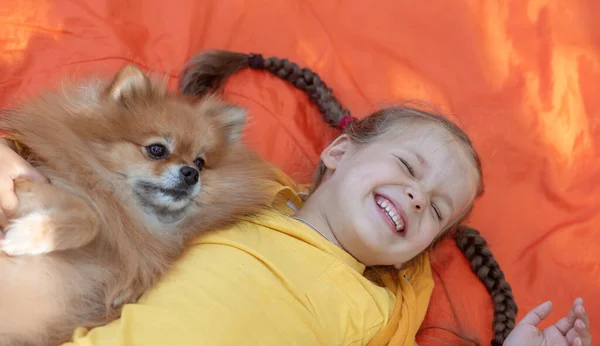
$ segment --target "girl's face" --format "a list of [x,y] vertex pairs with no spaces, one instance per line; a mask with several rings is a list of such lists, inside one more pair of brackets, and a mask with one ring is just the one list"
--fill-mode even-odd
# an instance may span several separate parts
[[478,173],[469,155],[446,130],[435,124],[416,123],[405,127],[405,131],[386,134],[383,138],[372,143],[360,146],[354,143],[345,135],[338,138],[320,156],[328,170],[319,189],[319,206],[336,239],[344,249],[365,265],[398,265],[407,262],[425,250],[442,232],[445,228],[463,216],[475,197],[478,186]]

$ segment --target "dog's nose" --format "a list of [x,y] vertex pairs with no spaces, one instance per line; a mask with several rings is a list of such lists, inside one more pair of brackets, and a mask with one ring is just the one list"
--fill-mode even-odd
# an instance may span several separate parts
[[191,186],[197,183],[199,179],[199,172],[195,168],[187,166],[183,166],[185,167],[181,167],[180,172],[181,177],[185,182],[187,184]]

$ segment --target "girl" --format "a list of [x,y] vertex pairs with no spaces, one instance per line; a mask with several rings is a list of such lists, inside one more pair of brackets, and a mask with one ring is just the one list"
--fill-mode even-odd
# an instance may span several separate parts
[[[125,306],[120,320],[103,327],[76,331],[70,345],[329,345],[414,345],[417,331],[425,314],[433,285],[428,250],[467,216],[475,199],[482,191],[480,162],[467,136],[457,126],[442,118],[413,108],[388,108],[360,120],[354,120],[341,108],[327,101],[328,90],[323,83],[314,98],[320,100],[320,108],[335,107],[339,113],[325,112],[329,122],[340,126],[344,132],[323,151],[314,189],[306,202],[299,198],[298,187],[284,175],[265,188],[272,190],[272,209],[242,221],[235,227],[204,235],[194,241],[186,255],[161,283],[134,304]],[[588,320],[581,300],[576,300],[569,315],[539,334],[535,326],[550,313],[551,305],[543,304],[527,315],[506,340],[505,345],[538,345],[555,342],[571,345],[591,345]],[[0,207],[8,216],[15,202],[11,189],[13,179],[22,176],[44,179],[8,147],[0,147],[0,156],[4,163],[0,171]],[[185,74],[182,86],[183,92],[201,94],[220,83],[228,75],[248,65],[248,57],[242,55],[237,66],[227,63],[207,74],[200,68]],[[249,62],[256,67],[266,66],[265,60],[252,55]],[[502,286],[505,294],[511,292],[506,284],[496,284],[502,277],[496,276],[492,289]],[[494,342],[502,345],[501,335]]]

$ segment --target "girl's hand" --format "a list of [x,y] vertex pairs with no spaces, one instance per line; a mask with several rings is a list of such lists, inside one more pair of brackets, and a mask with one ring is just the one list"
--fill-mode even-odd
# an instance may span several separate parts
[[541,330],[537,329],[537,325],[549,315],[552,309],[552,303],[549,301],[542,304],[531,310],[516,326],[504,342],[503,346],[536,346],[540,345],[573,346],[592,346],[592,338],[589,325],[589,318],[583,306],[583,299],[577,298],[568,314],[553,325]]
[[9,142],[4,139],[0,139],[0,227],[4,228],[12,214],[16,210],[18,203],[14,190],[13,180],[19,177],[27,178],[33,180],[43,182],[48,182],[46,178],[42,175],[14,151],[9,147]]

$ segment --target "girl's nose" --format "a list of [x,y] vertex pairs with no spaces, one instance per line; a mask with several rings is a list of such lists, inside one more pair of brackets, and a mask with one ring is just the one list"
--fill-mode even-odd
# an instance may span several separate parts
[[407,187],[406,192],[407,197],[408,195],[409,201],[414,211],[419,212],[424,209],[426,205],[426,201],[425,197],[421,191],[417,188],[408,188]]

